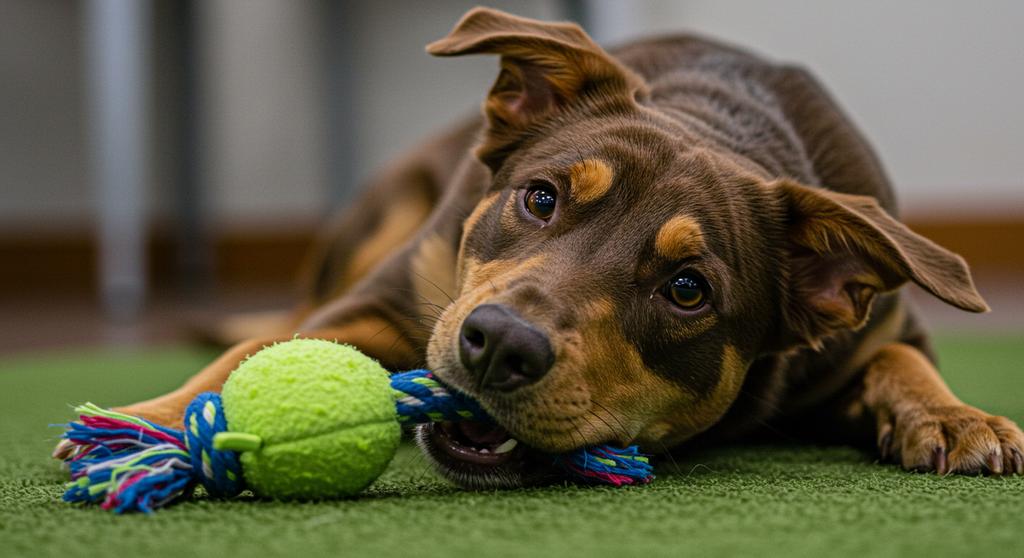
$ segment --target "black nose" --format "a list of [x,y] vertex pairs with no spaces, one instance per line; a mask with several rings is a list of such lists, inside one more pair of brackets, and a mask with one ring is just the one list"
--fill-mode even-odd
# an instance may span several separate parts
[[503,305],[487,304],[476,307],[462,323],[460,339],[460,358],[464,366],[477,377],[482,387],[509,391],[537,381],[547,373],[554,361],[554,355],[547,336],[508,307]]

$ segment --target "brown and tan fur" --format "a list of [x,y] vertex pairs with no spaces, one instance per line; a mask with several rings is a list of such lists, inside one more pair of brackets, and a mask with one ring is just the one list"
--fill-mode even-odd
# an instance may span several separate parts
[[[797,426],[814,420],[839,441],[875,440],[882,455],[912,469],[952,472],[1024,473],[1024,436],[1014,423],[966,405],[954,397],[937,372],[925,337],[899,292],[910,281],[941,299],[967,311],[987,311],[963,260],[898,223],[891,187],[870,148],[818,84],[801,68],[777,64],[703,38],[680,36],[640,41],[606,53],[575,25],[538,22],[478,8],[465,15],[449,36],[427,47],[434,55],[500,54],[502,70],[484,105],[484,117],[465,121],[402,159],[372,184],[362,199],[329,227],[316,248],[298,333],[353,344],[394,369],[427,364],[446,382],[473,395],[515,437],[536,449],[554,453],[596,443],[637,443],[656,452],[698,437],[719,440],[755,435],[766,424]],[[553,367],[540,381],[510,392],[488,392],[458,360],[459,326],[473,309],[484,303],[506,305],[547,334],[556,356]],[[276,339],[291,338],[290,331],[237,344],[175,393],[123,409],[170,425],[178,422],[187,401],[200,390],[217,390],[241,359]],[[664,297],[663,285],[684,269],[708,281],[708,302],[698,310],[682,311]],[[558,207],[548,222],[537,221],[523,210],[523,193],[539,182],[558,191]]]

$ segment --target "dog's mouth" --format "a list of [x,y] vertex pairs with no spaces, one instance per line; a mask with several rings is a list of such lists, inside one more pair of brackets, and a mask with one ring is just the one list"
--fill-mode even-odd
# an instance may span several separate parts
[[451,422],[440,423],[431,430],[436,443],[448,456],[461,462],[486,467],[494,467],[503,465],[520,456],[523,450],[518,441],[509,434],[502,426],[472,421],[455,423]]
[[542,484],[557,477],[557,470],[550,456],[527,446],[515,438],[500,425],[473,421],[428,423],[418,426],[416,432],[417,443],[441,475],[458,485],[472,489],[506,488]]

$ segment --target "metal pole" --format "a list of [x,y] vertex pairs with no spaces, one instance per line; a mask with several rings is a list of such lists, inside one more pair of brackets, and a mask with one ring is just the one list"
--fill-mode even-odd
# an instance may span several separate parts
[[336,0],[326,0],[322,3],[324,14],[324,44],[326,75],[327,124],[326,129],[328,200],[332,210],[351,200],[356,191],[355,162],[356,131],[355,126],[356,117],[354,83],[356,78],[354,58],[356,47],[352,38],[356,31],[357,10],[347,2]]
[[192,299],[202,299],[208,295],[213,281],[212,249],[208,227],[207,200],[202,187],[202,149],[205,139],[201,134],[200,66],[198,22],[199,12],[196,0],[177,0],[171,8],[171,23],[174,27],[174,63],[180,72],[177,83],[176,104],[171,109],[177,117],[177,125],[174,151],[178,156],[178,172],[174,193],[177,219],[175,225],[178,244],[178,271],[183,292]]
[[138,317],[143,306],[146,292],[145,249],[145,210],[146,150],[148,135],[146,104],[150,1],[146,0],[88,0],[85,13],[86,74],[89,123],[89,143],[97,195],[100,294],[106,314],[115,320],[126,321]]

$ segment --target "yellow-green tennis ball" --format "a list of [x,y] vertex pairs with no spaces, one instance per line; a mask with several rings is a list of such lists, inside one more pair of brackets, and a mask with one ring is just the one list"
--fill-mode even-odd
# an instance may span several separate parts
[[240,454],[245,483],[257,494],[278,498],[314,499],[349,496],[360,492],[382,473],[394,455],[400,440],[400,426],[396,418],[395,403],[387,373],[377,362],[351,347],[323,340],[297,339],[267,347],[248,358],[231,374],[222,391],[223,404],[229,432],[257,436],[258,449]]

